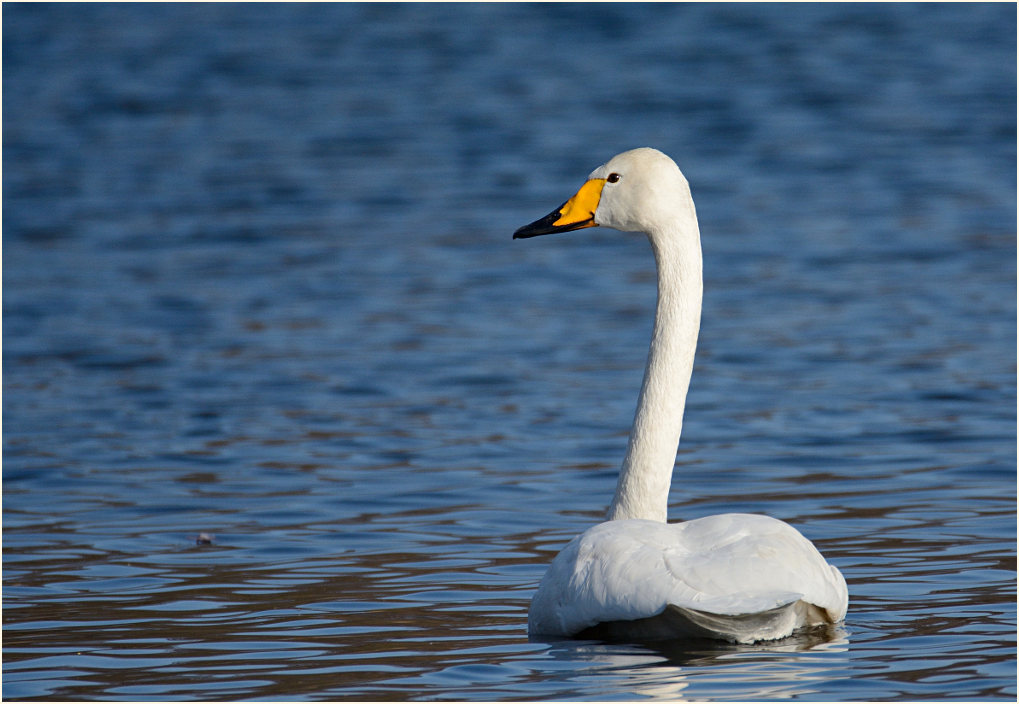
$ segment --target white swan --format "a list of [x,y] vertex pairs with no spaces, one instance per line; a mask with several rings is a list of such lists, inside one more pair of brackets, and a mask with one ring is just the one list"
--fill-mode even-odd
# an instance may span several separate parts
[[606,520],[573,539],[553,561],[530,605],[528,630],[531,635],[651,639],[704,637],[744,643],[786,637],[798,628],[842,621],[848,607],[846,580],[794,527],[763,515],[725,514],[667,525],[667,502],[699,330],[702,292],[702,264],[699,229],[688,183],[673,160],[657,150],[645,148],[623,152],[593,171],[576,195],[546,217],[515,231],[518,239],[602,225],[625,231],[641,231],[649,237],[658,268],[658,300],[650,349],[628,447]]

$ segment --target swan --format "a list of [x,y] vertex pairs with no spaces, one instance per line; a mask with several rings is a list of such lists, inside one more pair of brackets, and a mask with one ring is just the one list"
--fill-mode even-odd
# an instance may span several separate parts
[[699,228],[688,182],[672,159],[656,149],[642,148],[621,153],[593,171],[574,196],[547,216],[515,231],[514,240],[599,226],[647,234],[658,271],[658,298],[650,348],[627,450],[606,519],[572,540],[553,560],[531,602],[528,618],[529,636],[544,636],[646,640],[703,638],[745,643],[783,638],[800,628],[842,622],[848,607],[848,589],[843,577],[796,528],[772,517],[737,513],[710,516],[668,525],[667,503],[699,331],[702,295],[702,261]]

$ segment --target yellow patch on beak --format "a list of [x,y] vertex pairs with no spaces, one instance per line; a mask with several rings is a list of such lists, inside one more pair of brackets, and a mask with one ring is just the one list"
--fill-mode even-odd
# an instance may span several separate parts
[[606,182],[606,179],[591,179],[586,181],[576,194],[566,202],[559,212],[561,217],[553,223],[553,227],[569,227],[573,229],[596,226],[594,216],[600,201],[600,194]]

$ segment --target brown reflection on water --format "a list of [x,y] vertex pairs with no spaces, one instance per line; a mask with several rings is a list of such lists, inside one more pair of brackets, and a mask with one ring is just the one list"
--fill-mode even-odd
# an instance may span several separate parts
[[[149,555],[101,554],[89,545],[66,541],[58,547],[62,556],[41,560],[6,588],[23,596],[6,596],[3,616],[6,667],[23,679],[35,671],[40,679],[65,680],[49,697],[82,698],[145,693],[170,697],[213,692],[208,683],[223,680],[223,697],[324,695],[354,697],[370,689],[372,698],[385,698],[385,687],[393,687],[393,698],[406,698],[393,678],[436,671],[457,663],[488,662],[495,652],[528,652],[537,648],[526,641],[526,608],[534,581],[525,576],[515,585],[506,573],[533,565],[536,536],[518,536],[513,554],[481,558],[410,551],[367,553],[347,552],[339,556],[263,564],[217,564],[217,556],[230,556],[230,545],[180,546],[203,559],[175,565],[159,565]],[[122,578],[88,578],[91,567],[109,575],[111,564],[124,568]],[[462,537],[464,547],[488,544]]]

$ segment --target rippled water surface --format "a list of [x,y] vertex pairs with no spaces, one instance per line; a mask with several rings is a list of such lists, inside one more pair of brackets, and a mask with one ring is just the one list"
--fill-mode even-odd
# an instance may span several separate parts
[[[230,5],[5,5],[3,9],[3,697],[10,699],[1014,699],[1016,695],[1016,18],[1014,5]],[[510,233],[566,200],[590,170],[619,150],[651,144],[676,157],[694,187],[705,251],[705,307],[700,345],[670,505],[672,521],[727,511],[765,512],[795,524],[846,574],[852,599],[846,623],[835,630],[752,647],[527,640],[526,605],[547,564],[569,538],[600,519],[613,488],[644,363],[654,301],[654,265],[644,238],[601,229],[514,243]]]

